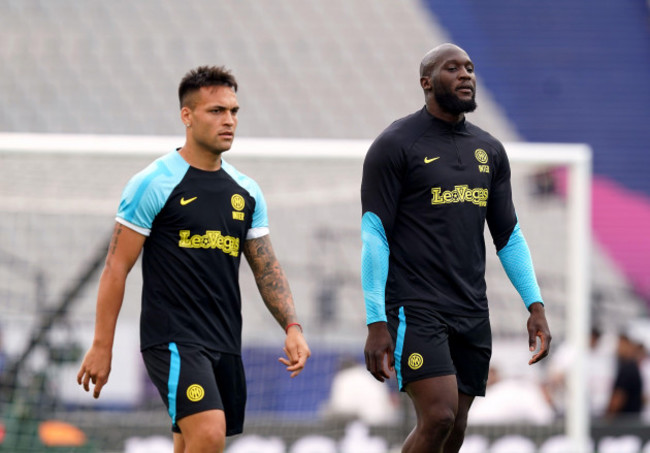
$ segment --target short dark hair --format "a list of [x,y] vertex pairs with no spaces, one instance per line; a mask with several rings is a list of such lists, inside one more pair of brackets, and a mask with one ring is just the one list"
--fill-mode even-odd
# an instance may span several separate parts
[[187,72],[181,81],[178,90],[179,100],[181,108],[188,104],[189,95],[197,91],[202,87],[221,86],[227,86],[231,88],[236,92],[238,87],[236,80],[232,73],[223,66],[201,66]]

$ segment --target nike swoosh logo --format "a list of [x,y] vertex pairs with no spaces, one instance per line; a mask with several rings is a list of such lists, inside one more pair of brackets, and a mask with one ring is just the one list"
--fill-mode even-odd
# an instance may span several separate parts
[[424,159],[424,163],[427,164],[432,162],[438,159],[439,159],[439,157],[429,158],[425,157]]
[[196,195],[195,197],[188,199],[181,198],[180,203],[183,207],[184,206],[192,202],[197,199]]

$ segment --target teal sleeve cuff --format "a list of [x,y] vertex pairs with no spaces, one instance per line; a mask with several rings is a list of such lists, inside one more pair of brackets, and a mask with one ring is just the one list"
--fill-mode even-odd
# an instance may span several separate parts
[[543,303],[539,286],[537,281],[529,248],[518,223],[517,223],[506,245],[497,254],[507,275],[515,288],[521,297],[527,308],[532,304],[536,302]]
[[385,309],[385,288],[388,274],[389,252],[388,243],[382,222],[377,215],[371,212],[366,212],[362,218],[361,230],[362,244],[361,271],[361,280],[365,303],[367,324],[387,320]]

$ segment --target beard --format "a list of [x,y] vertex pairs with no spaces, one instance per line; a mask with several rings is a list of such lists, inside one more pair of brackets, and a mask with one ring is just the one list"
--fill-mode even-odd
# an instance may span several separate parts
[[442,87],[434,86],[434,97],[439,106],[444,110],[452,114],[457,115],[464,113],[471,112],[475,110],[477,106],[475,99],[475,93],[470,100],[462,100],[454,93]]

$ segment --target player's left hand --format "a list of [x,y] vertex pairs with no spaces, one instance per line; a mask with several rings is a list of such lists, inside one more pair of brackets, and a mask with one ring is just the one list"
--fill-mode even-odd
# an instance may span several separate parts
[[539,350],[534,354],[529,362],[529,366],[545,358],[549,353],[551,340],[552,338],[545,315],[544,304],[537,302],[530,305],[529,309],[530,313],[527,323],[527,327],[529,339],[529,351],[534,352],[537,348],[537,338],[540,338],[540,343]]
[[311,354],[309,347],[300,329],[293,327],[288,330],[285,342],[284,352],[288,358],[280,357],[278,360],[286,366],[286,370],[291,373],[290,377],[292,378],[298,375],[303,369],[307,360]]

